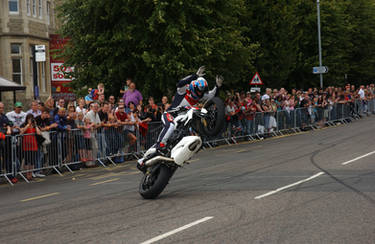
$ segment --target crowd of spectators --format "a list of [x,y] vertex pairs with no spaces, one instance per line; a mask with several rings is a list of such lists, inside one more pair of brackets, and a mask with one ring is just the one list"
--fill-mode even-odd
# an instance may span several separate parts
[[[225,100],[227,128],[223,134],[230,137],[233,133],[241,135],[249,135],[261,131],[266,133],[271,132],[277,128],[290,128],[294,126],[303,127],[309,124],[315,124],[319,126],[324,126],[327,121],[333,121],[345,115],[351,116],[359,111],[358,116],[369,113],[373,113],[375,108],[373,102],[375,95],[375,89],[374,84],[363,86],[357,88],[353,85],[347,84],[344,88],[338,87],[328,87],[324,89],[310,88],[306,91],[293,89],[290,92],[283,88],[279,89],[274,89],[266,88],[264,95],[259,92],[227,92],[227,96]],[[258,124],[258,128],[254,127]]]
[[[0,101],[0,174],[6,172],[12,172],[11,147],[12,143],[17,143],[17,151],[14,156],[17,162],[17,170],[21,169],[26,173],[26,177],[29,181],[34,177],[44,177],[41,171],[36,171],[47,165],[59,162],[67,164],[78,162],[84,162],[78,167],[94,165],[96,159],[104,159],[110,156],[117,163],[124,161],[124,154],[150,147],[156,140],[161,125],[160,122],[162,113],[168,109],[170,101],[167,96],[160,97],[160,103],[156,103],[153,96],[144,101],[141,92],[136,89],[136,85],[131,79],[127,79],[124,88],[120,90],[120,98],[113,95],[105,97],[105,87],[101,83],[95,88],[89,88],[86,96],[73,101],[67,101],[60,99],[56,101],[51,97],[44,101],[33,101],[27,109],[21,102],[16,102],[12,111],[5,114],[3,105]],[[328,87],[324,90],[311,88],[306,91],[293,89],[289,92],[285,89],[266,89],[264,94],[257,92],[227,92],[225,100],[227,125],[222,136],[229,137],[234,134],[249,135],[263,130],[262,133],[270,132],[277,127],[292,125],[298,115],[302,128],[307,121],[318,123],[324,126],[325,121],[335,119],[338,104],[354,104],[354,100],[359,101],[362,111],[368,112],[368,101],[373,100],[375,93],[374,85],[356,87],[349,84],[343,88],[337,87]],[[14,184],[18,179],[12,175],[7,175]],[[295,113],[302,108],[304,112]]]
[[[109,96],[107,100],[104,93],[104,85],[100,83],[95,89],[89,88],[88,93],[84,98],[79,98],[75,101],[66,101],[62,99],[54,100],[51,96],[45,101],[32,101],[29,108],[25,108],[21,102],[16,102],[12,111],[4,114],[4,104],[0,103],[0,132],[4,137],[0,146],[0,172],[12,172],[12,164],[10,155],[12,143],[16,143],[17,147],[16,155],[18,168],[26,172],[26,177],[29,181],[34,177],[45,177],[42,173],[33,169],[39,169],[51,162],[56,162],[60,161],[67,164],[80,161],[87,167],[95,165],[95,158],[103,159],[107,156],[128,154],[131,158],[130,153],[136,151],[138,147],[146,148],[151,147],[158,135],[162,113],[167,110],[170,105],[167,96],[160,97],[162,103],[156,104],[153,97],[149,97],[145,104],[142,95],[136,88],[135,84],[131,79],[127,79],[125,88],[121,91],[121,97]],[[113,160],[118,163],[124,161],[124,156],[113,156]],[[13,183],[18,182],[16,177],[8,176]],[[17,140],[11,141],[13,135]],[[61,147],[60,152],[55,148]]]

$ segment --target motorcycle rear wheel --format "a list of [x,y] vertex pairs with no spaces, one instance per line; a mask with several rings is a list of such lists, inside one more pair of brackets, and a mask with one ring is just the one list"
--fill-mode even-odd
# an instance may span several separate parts
[[157,168],[150,173],[147,173],[143,176],[139,186],[139,192],[141,196],[145,199],[154,199],[160,195],[160,194],[165,188],[168,183],[170,178],[173,174],[173,171],[167,166],[163,164],[160,164]]

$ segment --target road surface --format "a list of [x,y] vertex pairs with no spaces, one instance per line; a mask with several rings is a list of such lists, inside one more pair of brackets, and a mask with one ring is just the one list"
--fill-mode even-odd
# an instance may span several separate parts
[[12,187],[5,184],[0,185],[0,243],[351,243],[375,243],[375,117],[370,117],[346,125],[251,143],[220,147],[199,152],[190,164],[178,170],[161,196],[156,200],[143,200],[138,193],[138,185],[141,175],[135,168],[134,162],[106,168],[85,169],[71,174],[67,171],[63,176],[53,175],[29,184],[19,183]]

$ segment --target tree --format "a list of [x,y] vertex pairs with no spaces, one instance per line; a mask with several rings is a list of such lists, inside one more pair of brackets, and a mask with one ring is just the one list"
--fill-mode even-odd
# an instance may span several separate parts
[[375,77],[375,55],[374,57],[375,49],[375,2],[368,0],[359,0],[354,2],[342,1],[342,10],[345,15],[345,23],[347,30],[348,41],[350,44],[350,49],[347,50],[348,53],[346,62],[350,65],[348,73],[348,81],[358,84],[373,81]]
[[[312,74],[312,67],[319,66],[317,32],[317,20],[316,1],[296,0],[280,1],[268,0],[246,1],[247,14],[241,22],[249,28],[245,36],[260,44],[260,51],[262,55],[257,57],[255,64],[267,85],[274,87],[303,88],[319,86],[319,76]],[[349,75],[348,81],[354,81],[354,77],[364,82],[375,78],[374,59],[373,55],[375,46],[375,42],[373,41],[375,28],[374,23],[375,14],[373,1],[367,0],[353,1],[332,0],[328,1],[320,1],[321,9],[321,20],[323,60],[323,65],[329,66],[329,73],[324,75],[324,85],[342,85],[346,82],[345,74]]]
[[221,1],[206,0],[162,1],[157,0],[133,1],[124,0],[112,1],[90,0],[68,0],[63,2],[59,9],[61,19],[63,24],[61,31],[64,36],[68,36],[72,40],[64,52],[67,64],[75,67],[73,86],[74,90],[79,90],[86,85],[92,86],[100,82],[105,83],[108,92],[117,94],[123,84],[126,77],[133,77],[138,87],[146,96],[151,95],[158,97],[169,92],[169,96],[173,92],[176,82],[181,78],[194,71],[201,65],[206,65],[208,69],[207,76],[209,80],[213,81],[216,74],[223,74],[226,79],[225,85],[240,84],[247,76],[247,72],[254,69],[253,64],[258,46],[242,35],[243,29],[239,22],[239,17],[243,15],[245,10],[243,0]]
[[[64,51],[68,64],[75,66],[75,80],[72,85],[77,91],[87,84],[91,86],[99,82],[104,82],[110,93],[116,94],[128,76],[133,77],[139,87],[146,96],[153,95],[157,98],[164,94],[173,95],[176,80],[194,71],[201,65],[206,65],[208,69],[207,79],[213,81],[216,74],[224,74],[226,88],[248,89],[248,81],[257,70],[266,84],[271,87],[304,88],[319,86],[319,76],[312,74],[312,67],[319,65],[318,50],[316,0],[251,0],[217,0],[192,0],[176,1],[158,0],[132,1],[126,0],[110,1],[88,0],[68,0],[63,2],[60,8],[60,15],[63,22],[62,34],[71,38],[71,44]],[[341,0],[321,0],[321,18],[323,65],[329,66],[329,73],[324,75],[324,85],[342,85],[346,82],[368,82],[375,78],[375,29],[375,3],[370,0],[347,1]]]

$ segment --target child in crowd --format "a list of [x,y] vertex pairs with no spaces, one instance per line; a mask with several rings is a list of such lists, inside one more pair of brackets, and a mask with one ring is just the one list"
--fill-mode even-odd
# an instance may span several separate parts
[[87,110],[85,107],[85,100],[83,98],[79,98],[78,102],[78,106],[76,107],[76,111],[77,113],[82,112],[84,116],[86,114]]
[[97,86],[97,89],[93,89],[91,92],[91,93],[93,100],[98,100],[99,96],[99,95],[103,95],[104,93],[104,85],[103,83],[99,83]]
[[129,107],[130,111],[127,115],[127,122],[128,122],[124,127],[125,134],[126,134],[129,140],[129,152],[133,151],[137,148],[135,148],[136,144],[136,134],[135,136],[137,125],[138,127],[138,122],[140,122],[139,118],[137,116],[137,111],[134,103],[133,102],[129,102]]
[[82,112],[78,112],[77,117],[75,121],[76,127],[81,130],[82,133],[77,133],[76,139],[77,141],[77,146],[79,153],[79,154],[81,161],[84,161],[86,159],[85,150],[85,142],[83,136],[83,130],[85,129],[84,124],[84,120],[83,122],[84,115]]
[[121,88],[120,93],[121,94],[123,95],[129,88],[130,84],[132,81],[130,78],[127,78],[126,83],[124,86],[124,87],[123,91]]
[[87,117],[85,117],[84,120],[83,132],[84,144],[84,158],[81,160],[84,162],[91,161],[93,160],[92,156],[92,152],[91,135],[94,128],[94,127],[91,122],[91,120]]
[[104,85],[103,83],[99,83],[97,86],[97,89],[88,88],[88,94],[85,98],[86,104],[88,104],[94,101],[98,100],[99,96],[100,95],[104,94]]
[[88,105],[92,102],[93,102],[92,94],[91,94],[93,89],[92,88],[88,88],[88,95],[85,96],[85,101],[86,105]]

